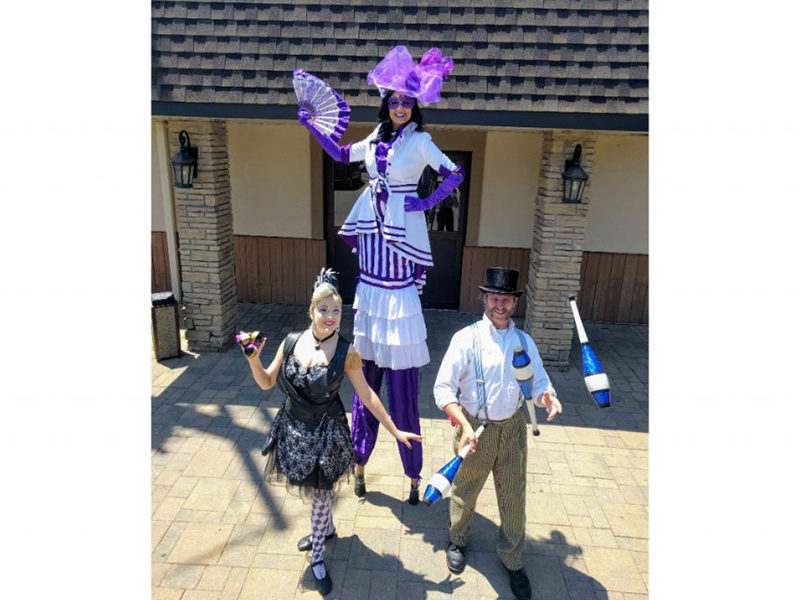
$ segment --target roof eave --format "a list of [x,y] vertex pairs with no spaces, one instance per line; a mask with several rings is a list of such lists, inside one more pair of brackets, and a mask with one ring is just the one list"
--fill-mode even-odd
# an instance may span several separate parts
[[[490,127],[520,127],[524,128],[648,132],[649,114],[643,114],[515,111],[429,109],[425,109],[425,123],[433,125],[452,125]],[[269,119],[296,120],[296,105],[195,103],[152,101],[151,106],[152,116],[236,119]],[[376,119],[376,109],[371,107],[352,107],[351,121],[373,123]]]

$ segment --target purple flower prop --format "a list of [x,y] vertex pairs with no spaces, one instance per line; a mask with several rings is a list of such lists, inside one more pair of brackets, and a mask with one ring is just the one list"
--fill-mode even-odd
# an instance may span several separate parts
[[368,84],[377,86],[383,97],[389,89],[400,92],[416,98],[422,106],[441,101],[440,91],[443,80],[449,75],[453,68],[453,61],[451,57],[444,57],[439,48],[433,47],[423,54],[419,64],[415,64],[409,50],[402,44],[392,49],[367,75]]

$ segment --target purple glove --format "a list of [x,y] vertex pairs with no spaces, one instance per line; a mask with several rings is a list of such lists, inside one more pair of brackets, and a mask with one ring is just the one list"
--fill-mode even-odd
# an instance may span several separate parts
[[422,211],[430,209],[449,196],[464,179],[460,166],[451,172],[441,165],[438,172],[442,175],[446,175],[440,185],[432,192],[430,196],[424,199],[414,196],[405,196],[404,201],[404,205],[405,211],[409,212]]
[[302,108],[298,110],[298,122],[304,126],[315,138],[319,143],[323,149],[334,161],[349,164],[349,160],[350,146],[353,144],[348,144],[342,147],[327,136],[317,130],[308,122],[311,114]]

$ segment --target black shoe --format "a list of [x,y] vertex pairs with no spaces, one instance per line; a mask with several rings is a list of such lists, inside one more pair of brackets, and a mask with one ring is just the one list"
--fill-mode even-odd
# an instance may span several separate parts
[[529,579],[524,570],[525,569],[511,570],[506,567],[506,570],[509,574],[511,590],[517,600],[530,600],[531,596],[531,588]]
[[314,579],[317,590],[322,596],[324,596],[330,593],[332,589],[332,581],[329,573],[327,567],[325,576],[321,579],[317,579],[316,575],[314,574],[313,567],[322,564],[324,567],[324,561],[319,561],[312,564],[312,575]]
[[460,574],[464,569],[466,565],[465,547],[457,545],[451,542],[450,543],[446,552],[446,561],[449,571],[454,574]]
[[354,492],[357,497],[364,497],[366,493],[365,479],[363,475],[356,475],[355,477]]
[[409,504],[413,505],[417,505],[419,502],[419,486],[411,486],[409,495],[408,500]]
[[[302,552],[306,552],[312,548],[312,537],[310,534],[298,540],[297,547],[298,551]],[[330,534],[325,537],[325,541],[328,541],[337,535],[335,530]]]

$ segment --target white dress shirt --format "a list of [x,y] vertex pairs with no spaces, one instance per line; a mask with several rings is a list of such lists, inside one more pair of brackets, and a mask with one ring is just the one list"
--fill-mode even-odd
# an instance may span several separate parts
[[[485,416],[478,399],[473,346],[473,331],[470,325],[456,332],[442,360],[434,385],[434,397],[437,405],[442,411],[447,404],[457,402],[474,417],[501,420],[510,418],[522,404],[521,391],[512,371],[512,358],[515,347],[520,344],[514,323],[510,320],[508,329],[498,330],[485,314],[478,325],[488,417]],[[534,372],[533,383],[533,395],[534,401],[546,390],[555,396],[555,391],[545,370],[535,342],[527,333],[522,332]],[[460,398],[456,395],[460,389]]]

